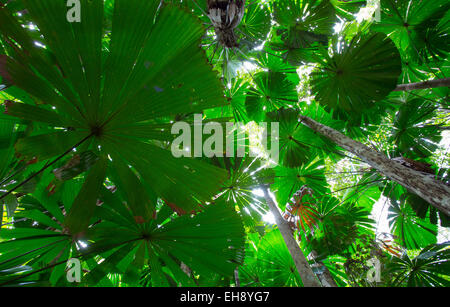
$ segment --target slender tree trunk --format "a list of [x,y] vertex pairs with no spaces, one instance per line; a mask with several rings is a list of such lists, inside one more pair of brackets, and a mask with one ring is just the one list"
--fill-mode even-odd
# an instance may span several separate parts
[[191,277],[192,273],[191,269],[185,264],[186,263],[181,262],[180,267],[183,272],[190,277]]
[[192,273],[192,271],[189,266],[188,267],[185,263],[181,262],[180,265],[181,270],[191,279],[192,279],[197,286],[198,286],[198,282],[195,278]]
[[288,249],[293,259],[299,274],[305,287],[319,287],[321,286],[312,269],[302,251],[292,235],[291,230],[287,222],[283,219],[277,206],[274,202],[272,198],[269,194],[267,187],[263,186],[264,196],[272,214],[274,215],[277,226],[280,231]]
[[393,91],[407,91],[423,89],[431,88],[446,87],[450,87],[450,78],[446,78],[442,79],[439,79],[421,82],[408,84],[404,84],[398,85],[396,89]]
[[239,271],[239,268],[236,268],[234,272],[235,284],[236,287],[240,287]]
[[[323,262],[314,260],[316,261],[316,265],[320,273],[316,273],[323,287],[338,287],[331,274],[328,268],[327,268]],[[311,253],[312,260],[317,258],[317,252],[313,250]]]
[[378,152],[370,148],[359,142],[355,141],[341,133],[327,126],[323,125],[308,117],[304,116],[300,116],[301,122],[316,132],[325,136],[341,147],[354,154],[377,170],[383,175],[400,184],[412,192],[416,194],[447,215],[450,215],[450,187],[440,181],[436,180],[431,176],[421,172],[416,171],[387,158],[384,154]]

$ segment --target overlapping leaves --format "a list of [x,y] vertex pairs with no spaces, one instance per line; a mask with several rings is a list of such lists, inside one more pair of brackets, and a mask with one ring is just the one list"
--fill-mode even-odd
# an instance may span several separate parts
[[[130,204],[126,208],[122,202],[122,197],[104,188],[101,195],[102,205],[96,208],[95,218],[102,219],[102,223],[97,223],[75,242],[65,233],[62,226],[69,217],[64,215],[55,205],[54,198],[43,197],[40,202],[32,198],[28,200],[31,204],[22,210],[21,217],[25,217],[31,222],[26,225],[17,224],[15,229],[2,229],[2,238],[6,240],[0,243],[0,270],[15,268],[29,271],[26,276],[11,276],[3,282],[7,284],[26,280],[40,271],[49,272],[49,285],[63,285],[67,282],[62,278],[67,260],[74,257],[83,261],[89,272],[83,279],[83,283],[92,284],[108,284],[107,274],[121,274],[126,284],[135,285],[139,280],[139,271],[147,264],[152,268],[152,282],[154,286],[168,285],[171,278],[184,285],[196,286],[194,280],[189,278],[180,268],[180,260],[196,272],[204,274],[218,273],[222,275],[231,275],[235,267],[243,261],[244,230],[239,216],[232,207],[222,203],[211,205],[195,216],[173,217],[173,212],[167,205],[158,210],[156,219],[146,222],[136,218],[136,208]],[[100,254],[104,260],[99,264],[92,258]],[[49,210],[44,212],[40,206]]]
[[393,282],[393,286],[406,285],[409,287],[448,287],[450,284],[448,280],[448,273],[450,269],[450,251],[448,243],[430,245],[421,250],[420,254],[415,257],[411,257],[406,254],[399,258],[394,258],[393,263],[388,266],[388,270],[396,276]]
[[448,48],[449,45],[448,36],[449,25],[448,12],[450,5],[448,1],[442,0],[431,1],[417,0],[382,0],[380,4],[382,9],[381,21],[373,28],[388,35],[395,43],[398,48],[405,54],[409,61],[419,62],[428,61],[432,58],[435,60],[447,56],[450,51]]
[[401,71],[400,55],[396,47],[385,35],[379,33],[368,36],[357,36],[348,44],[336,51],[332,56],[328,56],[322,60],[318,68],[311,75],[311,81],[312,91],[318,101],[329,110],[333,110],[336,116],[341,119],[351,120],[353,112],[359,115],[374,106],[374,103],[383,99],[396,87]]
[[[6,40],[13,39],[21,47],[8,46],[9,57],[3,56],[2,75],[16,86],[30,93],[37,105],[24,104],[13,104],[8,110],[9,114],[33,121],[37,120],[55,127],[66,128],[20,140],[16,148],[20,154],[42,161],[63,153],[88,136],[93,140],[92,146],[100,148],[100,154],[114,156],[133,166],[150,188],[161,197],[186,211],[192,210],[199,201],[205,201],[211,198],[227,175],[219,169],[190,159],[174,159],[170,153],[151,142],[152,134],[143,142],[128,137],[136,130],[141,134],[145,131],[153,132],[154,119],[185,113],[191,113],[224,104],[221,85],[197,46],[204,30],[192,15],[172,5],[159,6],[159,1],[115,1],[111,41],[107,51],[102,47],[103,27],[103,1],[82,1],[82,22],[70,24],[66,19],[67,8],[62,2],[23,1],[43,37],[46,49],[37,48],[27,33],[9,13],[5,7],[1,9],[1,33]],[[53,61],[48,59],[46,53],[51,53]],[[138,123],[145,123],[146,130],[141,127]],[[33,116],[39,111],[40,117]]]

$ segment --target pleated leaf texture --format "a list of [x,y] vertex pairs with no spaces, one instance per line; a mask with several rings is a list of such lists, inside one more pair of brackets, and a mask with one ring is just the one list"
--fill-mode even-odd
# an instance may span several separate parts
[[[197,160],[185,158],[175,159],[165,145],[171,141],[170,122],[179,114],[199,113],[206,109],[225,104],[222,85],[199,46],[204,29],[199,20],[187,11],[172,4],[160,5],[160,1],[116,0],[112,18],[112,31],[105,30],[104,2],[100,0],[81,0],[81,22],[68,22],[66,2],[62,1],[25,0],[24,5],[41,35],[40,45],[35,42],[6,8],[0,8],[0,31],[9,43],[6,47],[8,55],[0,55],[0,74],[5,82],[23,90],[32,97],[31,101],[8,103],[6,114],[50,126],[45,132],[20,139],[16,145],[17,154],[26,159],[36,159],[40,161],[57,157],[86,138],[83,146],[99,150],[99,155],[109,158],[105,164],[106,169],[111,159],[132,167],[141,183],[162,199],[182,212],[189,212],[198,208],[197,204],[210,200],[226,178],[226,171]],[[91,176],[93,186],[100,187],[104,179],[104,169],[97,167],[99,173]],[[91,205],[99,191],[92,191]]]

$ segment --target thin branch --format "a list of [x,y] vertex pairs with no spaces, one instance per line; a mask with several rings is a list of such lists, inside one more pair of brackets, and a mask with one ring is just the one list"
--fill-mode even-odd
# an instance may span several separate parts
[[406,84],[402,84],[398,85],[394,91],[408,91],[426,89],[444,87],[450,87],[450,78],[445,78],[443,79],[439,79],[431,80],[415,83]]
[[66,151],[53,161],[52,162],[47,164],[37,172],[29,177],[25,180],[7,192],[1,196],[0,195],[0,200],[4,198],[33,179],[35,177],[43,172],[48,168],[53,165],[64,157],[87,140],[93,136],[92,132],[91,134],[86,137]]
[[[1,265],[3,265],[18,258],[25,256],[39,250],[56,244],[67,240],[68,238],[68,237],[66,238],[52,242],[43,246],[36,248],[30,251],[26,252],[23,254],[18,255],[12,258],[8,259],[0,264]],[[54,235],[57,236],[61,236],[59,235]]]
[[323,195],[329,195],[334,194],[341,191],[356,187],[363,185],[369,184],[377,182],[381,182],[389,180],[387,179],[378,179],[373,181],[360,183],[352,186],[345,187],[329,193]]
[[10,175],[0,182],[0,187],[4,185],[6,183],[11,179],[15,177],[18,174],[27,168],[28,164],[26,164],[20,168],[15,172]]
[[329,175],[346,174],[363,174],[368,173],[373,171],[370,170],[363,170],[359,171],[354,171],[340,172],[336,172],[324,173],[324,175]]
[[[1,283],[0,286],[1,287],[16,281],[23,279],[40,272],[50,269],[54,267],[62,264],[67,263],[68,260],[74,258],[82,258],[98,252],[102,250],[102,248],[98,248],[100,249],[95,249],[80,255],[76,256],[72,256],[72,257],[59,262],[54,263],[45,267],[17,277],[8,281]],[[110,249],[115,248],[125,244],[131,243],[142,239],[140,236],[139,238],[131,239],[113,246]]]

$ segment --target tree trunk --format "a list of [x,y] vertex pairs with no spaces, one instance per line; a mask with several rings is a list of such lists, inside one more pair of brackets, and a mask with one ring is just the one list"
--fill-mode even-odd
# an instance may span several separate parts
[[183,272],[190,277],[191,277],[192,273],[191,269],[185,264],[186,263],[181,262],[180,267]]
[[235,283],[235,287],[240,287],[239,271],[239,268],[236,268],[234,272]]
[[315,260],[317,257],[317,252],[313,250],[311,253],[311,258],[315,261],[316,261],[316,266],[320,273],[316,273],[323,287],[338,287],[331,274],[329,270],[325,265],[323,262],[319,261]]
[[433,206],[447,215],[450,215],[450,187],[440,181],[436,180],[428,174],[416,171],[400,164],[388,158],[383,154],[371,149],[360,142],[355,141],[341,133],[331,128],[321,124],[310,118],[305,116],[300,116],[301,122],[316,132],[328,138],[344,149],[354,154],[377,170],[383,175],[400,184],[404,187],[422,198]]
[[280,231],[288,249],[293,259],[299,274],[305,287],[319,287],[321,286],[307,260],[293,236],[290,228],[286,221],[282,217],[278,208],[269,194],[267,187],[263,186],[264,196],[272,214],[274,215],[277,226]]
[[396,89],[393,91],[407,91],[423,89],[431,88],[446,87],[450,87],[450,78],[446,78],[442,79],[439,79],[421,82],[408,84],[404,84],[398,85]]

